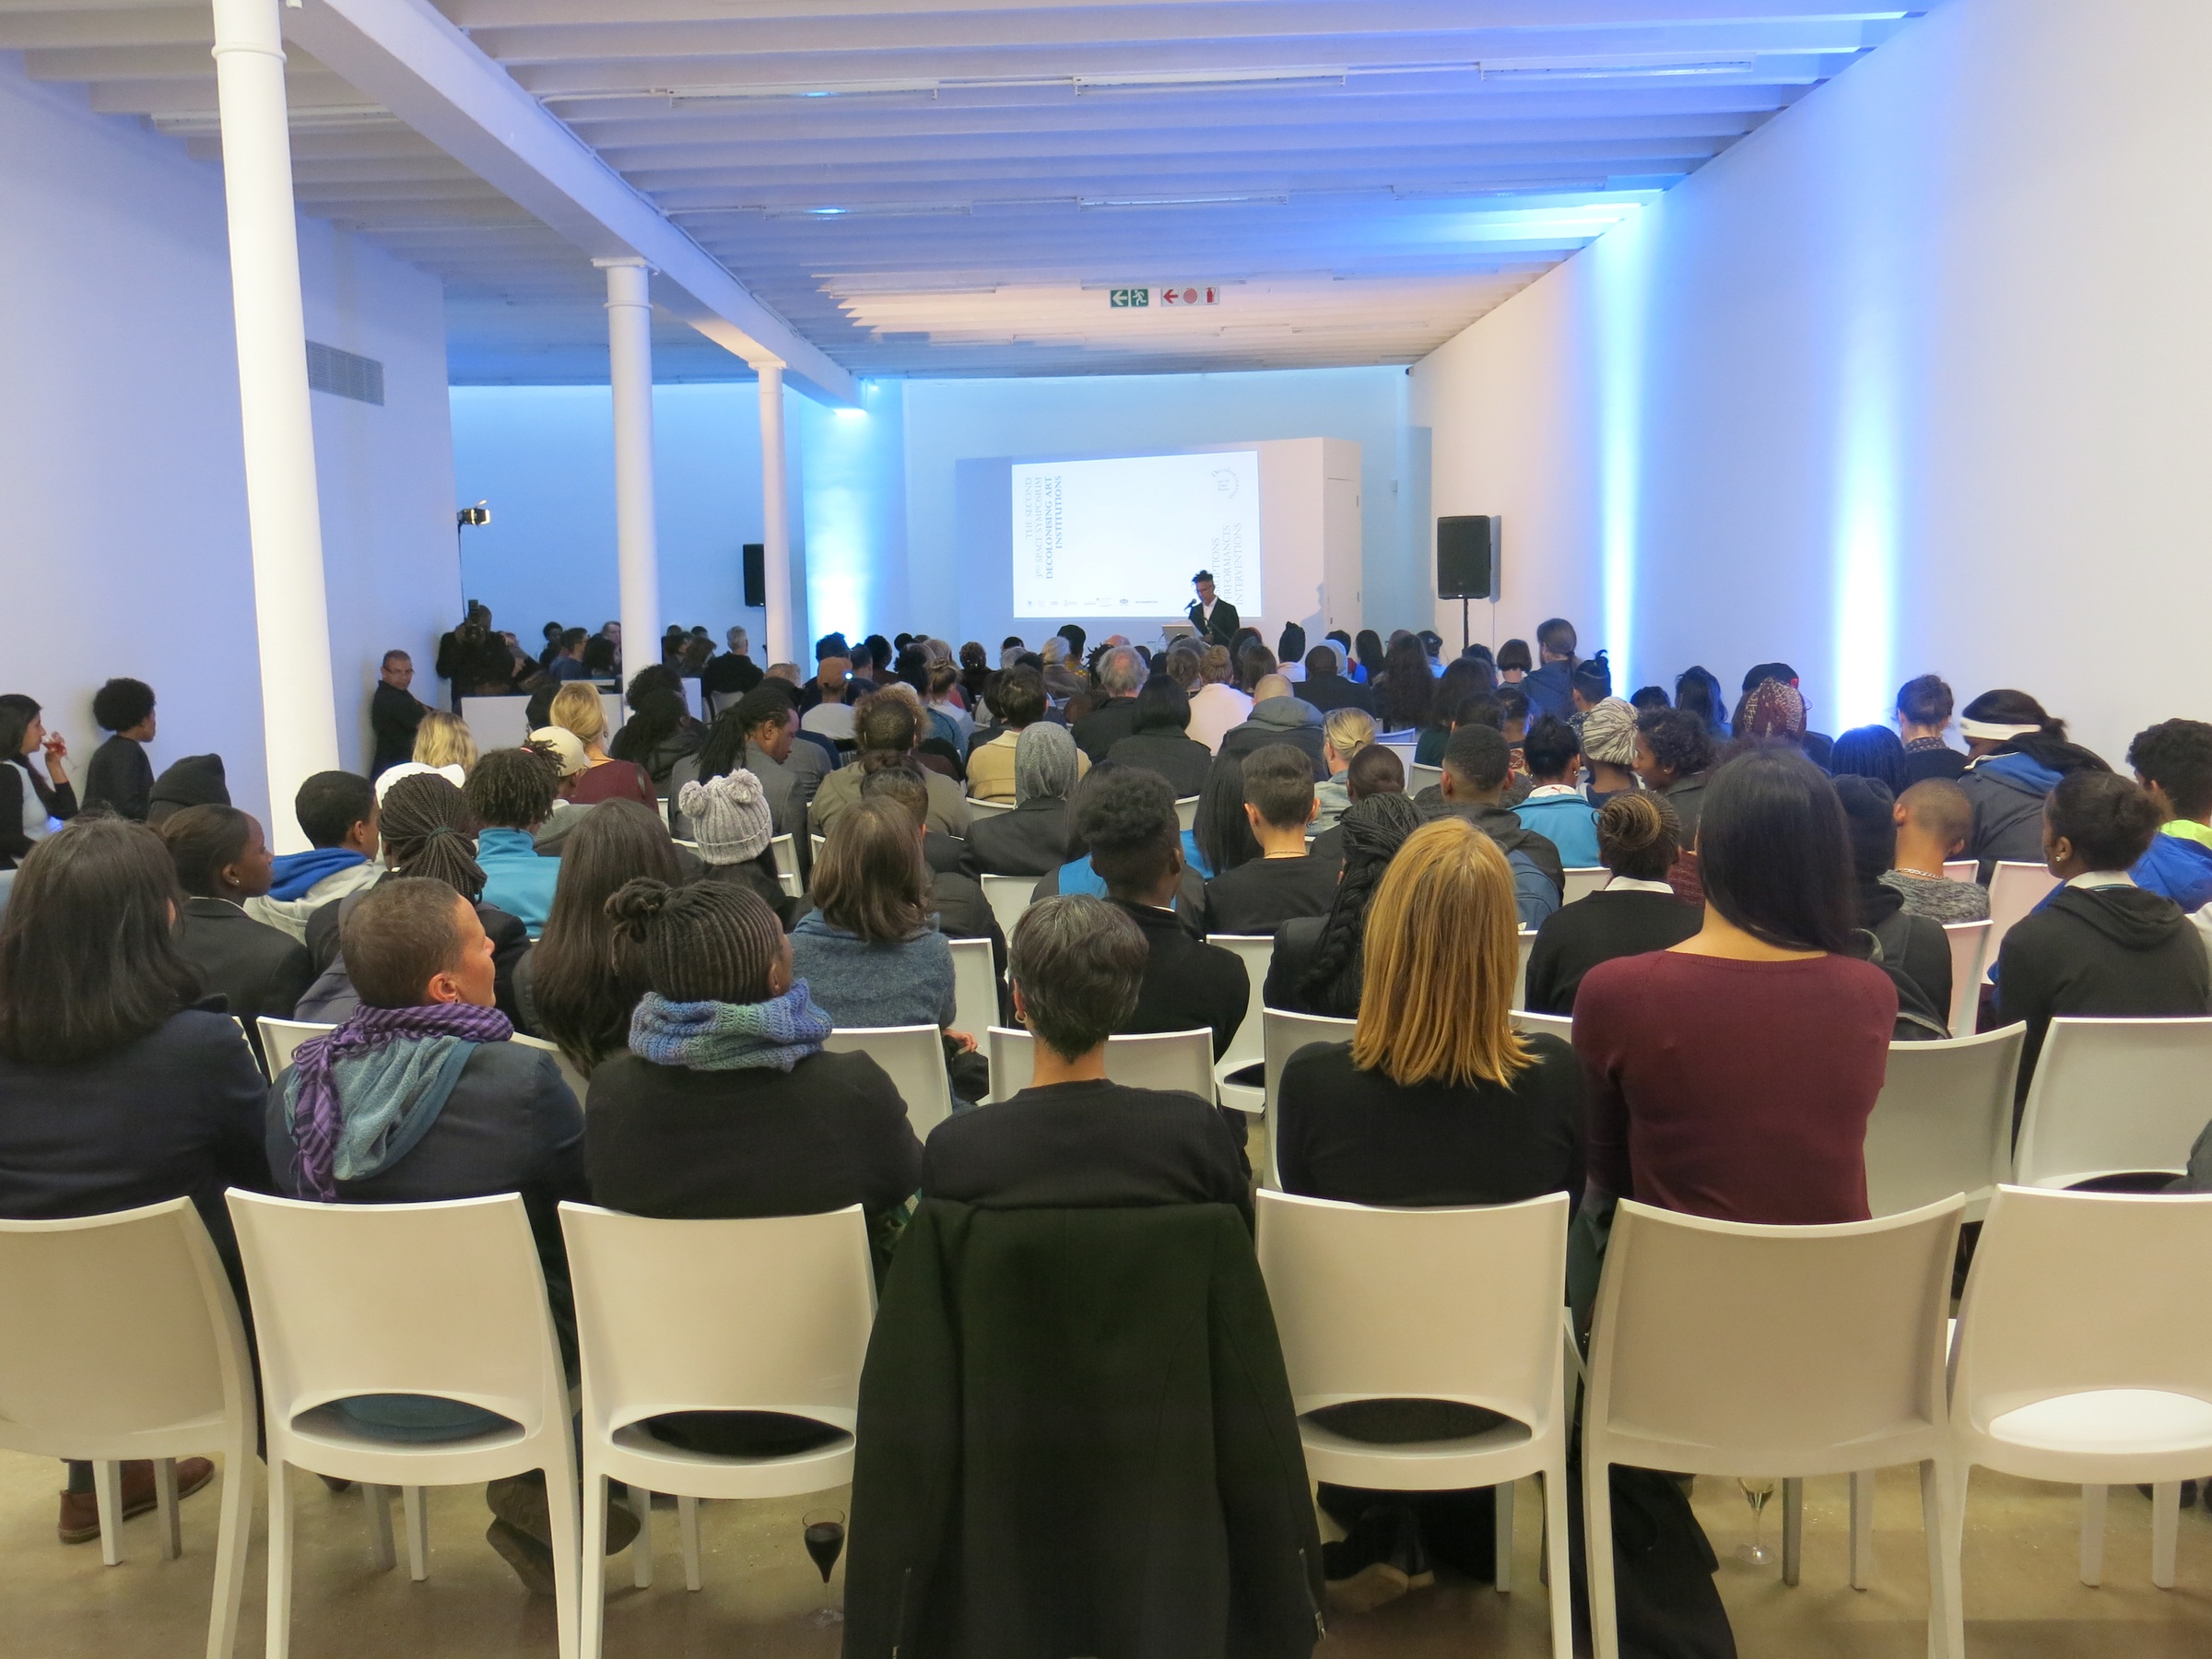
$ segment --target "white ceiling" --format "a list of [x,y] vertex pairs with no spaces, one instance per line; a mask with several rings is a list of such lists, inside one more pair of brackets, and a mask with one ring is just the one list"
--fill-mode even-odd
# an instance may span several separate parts
[[[1415,359],[1925,11],[1842,11],[1833,0],[1114,0],[1081,6],[934,0],[436,0],[472,41],[798,332],[855,374],[1051,374],[1397,363]],[[295,48],[289,61],[297,194],[304,211],[350,227],[444,279],[456,381],[603,380],[606,362],[600,278],[582,252]],[[85,83],[96,109],[146,118],[217,162],[208,7],[148,0],[0,0],[0,50],[20,50],[34,78]],[[744,364],[673,318],[661,318],[656,371],[665,379],[744,376]],[[1211,306],[1113,308],[1113,287],[1215,285]]]

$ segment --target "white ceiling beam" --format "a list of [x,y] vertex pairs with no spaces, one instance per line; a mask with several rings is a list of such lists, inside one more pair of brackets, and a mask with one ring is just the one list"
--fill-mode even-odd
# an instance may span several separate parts
[[283,13],[286,33],[362,93],[389,109],[591,257],[640,256],[663,276],[655,297],[710,338],[752,361],[772,358],[796,387],[828,403],[857,405],[857,387],[851,374],[752,295],[728,270],[641,195],[424,0],[310,0]]

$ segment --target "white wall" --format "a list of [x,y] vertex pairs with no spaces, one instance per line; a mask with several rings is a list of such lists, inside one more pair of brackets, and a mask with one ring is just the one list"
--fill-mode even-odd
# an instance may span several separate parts
[[[109,676],[132,675],[156,686],[161,730],[151,753],[158,768],[186,753],[221,752],[235,802],[268,820],[220,172],[128,118],[93,114],[80,88],[30,83],[15,54],[0,54],[0,537],[11,596],[5,688],[38,698],[82,765],[100,737],[88,716],[91,692]],[[302,221],[308,324],[319,338],[384,360],[388,403],[381,409],[313,394],[343,753],[358,763],[363,734],[354,722],[385,644],[428,646],[457,585],[452,567],[442,328],[437,282],[323,223]]]
[[1964,700],[1995,685],[2024,687],[2114,760],[2136,728],[2171,714],[2212,715],[2212,667],[2188,628],[2212,597],[2212,571],[2200,556],[2204,457],[2212,431],[2212,312],[2202,300],[2212,228],[2195,198],[2212,125],[2197,67],[2212,53],[2212,10],[2196,0],[2140,0],[2090,8],[2065,0],[1951,0],[1416,366],[1411,418],[1434,429],[1435,511],[1504,513],[1508,586],[1500,633],[1524,633],[1556,609],[1630,659],[1630,684],[1658,680],[1700,660],[1732,684],[1753,661],[1783,657],[1796,665],[1823,730],[1879,719],[1904,677],[1941,671]]

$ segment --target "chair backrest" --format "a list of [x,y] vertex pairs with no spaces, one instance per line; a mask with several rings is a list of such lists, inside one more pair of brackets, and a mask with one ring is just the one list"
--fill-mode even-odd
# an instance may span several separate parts
[[1947,879],[1968,884],[1976,883],[1978,877],[1978,861],[1971,859],[1945,861],[1942,866],[1943,875]]
[[909,1122],[916,1136],[924,1137],[950,1113],[951,1099],[941,1032],[933,1024],[903,1027],[834,1029],[824,1045],[832,1053],[866,1053],[888,1074],[906,1104]]
[[1300,1049],[1311,1043],[1349,1041],[1357,1029],[1357,1020],[1298,1014],[1265,1007],[1262,1014],[1264,1061],[1263,1110],[1266,1131],[1266,1166],[1263,1173],[1264,1185],[1280,1190],[1277,1103],[1280,1077],[1287,1062]]
[[985,874],[979,877],[980,885],[1003,934],[1010,942],[1019,920],[1030,905],[1039,877],[1028,876],[1010,876]]
[[971,797],[965,803],[971,819],[994,817],[1014,811],[1016,803],[987,800]]
[[604,1434],[664,1411],[758,1409],[812,1418],[851,1432],[855,1425],[858,1388],[876,1303],[865,1221],[859,1205],[826,1214],[761,1218],[672,1220],[635,1217],[585,1205],[563,1202],[559,1209],[574,1291],[587,1418]]
[[2060,1018],[2051,1021],[2027,1096],[2015,1150],[2015,1180],[2022,1186],[2060,1187],[2114,1173],[2186,1171],[2190,1149],[2212,1113],[2206,1081],[2212,1075],[2212,1018]]
[[1989,1206],[1959,1309],[1952,1395],[1955,1417],[1985,1430],[1991,1417],[2058,1395],[2103,1389],[2157,1389],[2212,1401],[2212,1324],[2196,1315],[2212,1299],[2212,1197],[2063,1193],[2000,1186]]
[[992,943],[987,939],[948,939],[953,959],[956,1006],[955,1029],[980,1041],[983,1033],[1000,1019],[997,973]]
[[[1377,746],[1389,749],[1397,754],[1409,777],[1418,742],[1418,732],[1412,729],[1378,735],[1374,741]],[[1409,784],[1407,794],[1412,793]]]
[[1996,1182],[2010,1179],[2014,1082],[2027,1028],[2018,1023],[1997,1031],[1943,1041],[1909,1041],[1891,1044],[1885,1082],[1868,1123],[1864,1151],[1870,1208],[1876,1217],[1904,1213],[1961,1192],[1976,1210]]
[[1571,1016],[1559,1016],[1540,1014],[1517,1009],[1510,1012],[1509,1018],[1513,1028],[1526,1033],[1547,1033],[1571,1042],[1573,1020]]
[[1185,831],[1194,829],[1197,811],[1201,798],[1197,795],[1176,798],[1175,807],[1179,829]]
[[1985,949],[1985,963],[1994,966],[2004,936],[2013,925],[2029,914],[2058,881],[2041,863],[2000,862],[1994,865],[1989,887],[1991,929]]
[[[251,1418],[253,1386],[241,1319],[220,1260],[191,1200],[180,1198],[120,1213],[55,1220],[0,1220],[0,1327],[11,1335],[0,1347],[0,1447],[51,1456],[121,1458],[171,1455],[149,1443],[160,1432]],[[148,1450],[131,1450],[130,1441],[147,1435]]]
[[1513,992],[1510,1008],[1515,1010],[1524,1009],[1526,995],[1525,982],[1528,964],[1537,935],[1535,930],[1521,928],[1517,935],[1517,968]]
[[[1216,1100],[1212,1052],[1213,1033],[1208,1028],[1179,1032],[1110,1036],[1104,1054],[1108,1079],[1128,1087],[1192,1092],[1211,1104]],[[994,1025],[988,1035],[987,1053],[990,1065],[993,1100],[1002,1101],[1029,1086],[1034,1071],[1033,1041],[1030,1032]]]
[[1216,1069],[1220,1076],[1262,1062],[1265,1053],[1264,1034],[1262,1028],[1265,983],[1272,958],[1275,940],[1269,935],[1208,935],[1206,942],[1236,954],[1243,963],[1248,980],[1248,1000],[1246,1011],[1230,1045]]
[[335,1030],[335,1024],[277,1019],[264,1016],[257,1020],[268,1076],[273,1079],[291,1064],[294,1052],[302,1041]]
[[1613,872],[1602,865],[1587,867],[1570,867],[1563,870],[1564,883],[1563,903],[1571,903],[1603,888],[1612,877]]
[[769,844],[780,884],[787,895],[794,898],[803,895],[804,888],[796,858],[794,835],[791,831],[772,837]]
[[1430,787],[1441,787],[1443,769],[1440,766],[1413,762],[1406,767],[1406,778],[1404,793],[1410,796],[1418,795],[1421,790]]
[[1980,1006],[1980,996],[1987,959],[1984,955],[1993,924],[1986,919],[1975,922],[1943,924],[1950,952],[1952,973],[1952,995],[1947,1026],[1954,1038],[1972,1035]]
[[258,1339],[266,1419],[272,1437],[301,1413],[337,1398],[368,1394],[415,1394],[459,1400],[510,1418],[532,1434],[566,1406],[566,1388],[540,1265],[524,1203],[518,1194],[410,1205],[321,1204],[232,1191],[227,1194],[241,1247]]
[[581,1107],[586,1102],[589,1087],[589,1076],[578,1070],[554,1042],[526,1035],[518,1031],[510,1040],[521,1046],[547,1052],[553,1054],[561,1076]]
[[1256,1246],[1298,1414],[1359,1399],[1437,1398],[1487,1407],[1541,1430],[1559,1408],[1569,1198],[1565,1193],[1493,1207],[1382,1209],[1265,1191],[1258,1194]]
[[[1830,1473],[1934,1455],[1946,1430],[1945,1369],[1949,1295],[1962,1201],[1957,1197],[1907,1214],[1857,1224],[1756,1227],[1676,1214],[1625,1200],[1617,1206],[1594,1319],[1586,1417],[1615,1458],[1623,1442],[1670,1447],[1663,1466],[1691,1473],[1801,1473],[1809,1449],[1856,1447],[1865,1463],[1841,1462]],[[1659,1466],[1647,1456],[1618,1459]]]

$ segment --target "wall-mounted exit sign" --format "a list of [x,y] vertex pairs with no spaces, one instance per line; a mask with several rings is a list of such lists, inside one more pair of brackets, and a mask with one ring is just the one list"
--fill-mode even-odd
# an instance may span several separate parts
[[1110,290],[1110,308],[1114,309],[1147,308],[1150,303],[1150,288],[1142,287],[1133,288],[1114,288]]

